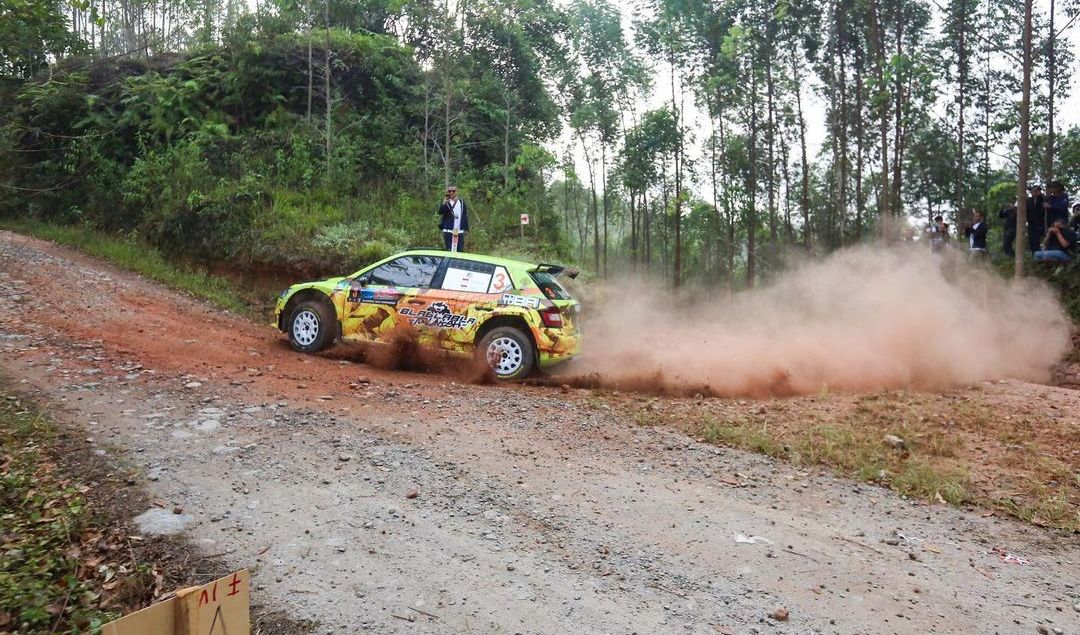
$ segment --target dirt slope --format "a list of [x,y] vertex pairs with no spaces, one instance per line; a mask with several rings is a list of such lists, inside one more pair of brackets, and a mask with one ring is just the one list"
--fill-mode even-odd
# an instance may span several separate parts
[[[85,431],[85,444],[126,457],[134,474],[146,479],[166,511],[178,505],[196,548],[254,570],[255,598],[321,624],[319,632],[694,633],[947,633],[1080,632],[1080,548],[1073,539],[999,517],[907,501],[887,491],[780,464],[759,456],[705,445],[663,427],[642,427],[589,391],[459,384],[451,378],[374,370],[340,354],[325,358],[295,355],[274,330],[218,311],[56,246],[5,233],[0,234],[0,356],[3,372]],[[780,606],[791,612],[784,622],[769,616]]]

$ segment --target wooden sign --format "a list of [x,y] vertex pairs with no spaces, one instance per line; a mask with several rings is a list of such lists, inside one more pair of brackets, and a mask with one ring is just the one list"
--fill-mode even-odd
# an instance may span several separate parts
[[102,635],[250,635],[249,588],[250,577],[247,570],[243,570],[199,587],[191,587],[177,591],[173,597],[104,625]]

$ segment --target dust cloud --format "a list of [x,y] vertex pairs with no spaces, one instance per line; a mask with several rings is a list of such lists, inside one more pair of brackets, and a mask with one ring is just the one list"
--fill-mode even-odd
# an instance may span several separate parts
[[1068,351],[1070,324],[1054,294],[1043,285],[1030,280],[1016,286],[993,272],[965,263],[961,254],[943,258],[915,249],[886,250],[864,247],[842,251],[789,272],[767,287],[722,297],[714,293],[689,294],[678,299],[654,285],[628,281],[615,282],[601,291],[605,299],[583,304],[584,352],[569,371],[575,375],[555,379],[567,383],[675,393],[759,397],[816,393],[824,388],[857,391],[897,388],[938,389],[985,380],[1008,378],[1043,381],[1049,378],[1050,367]]

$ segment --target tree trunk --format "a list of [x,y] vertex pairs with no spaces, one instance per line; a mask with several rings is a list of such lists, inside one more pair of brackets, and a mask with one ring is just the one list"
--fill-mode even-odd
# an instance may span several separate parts
[[959,215],[967,205],[967,195],[968,183],[965,153],[965,108],[967,96],[966,90],[968,79],[968,57],[966,45],[966,35],[968,20],[968,15],[958,16],[957,24],[958,30],[958,95],[957,99],[958,107],[957,162],[955,179],[957,196],[955,207]]
[[503,150],[504,154],[503,181],[504,188],[507,188],[509,184],[509,169],[510,147],[509,143],[511,126],[511,106],[508,92],[504,87],[505,122],[504,129]]
[[1055,26],[1055,0],[1050,0],[1049,13],[1049,18],[1047,64],[1048,92],[1048,119],[1047,138],[1043,163],[1043,181],[1048,182],[1054,179],[1055,166],[1054,161],[1055,133],[1055,87],[1057,74],[1055,48],[1056,39]]
[[631,269],[636,271],[637,265],[638,236],[637,233],[637,215],[635,205],[635,194],[633,190],[629,190],[628,195],[628,207],[630,214],[630,227],[631,231],[630,238],[630,255]]
[[769,231],[770,245],[768,256],[768,269],[770,273],[775,266],[778,247],[778,217],[776,195],[775,160],[775,139],[776,135],[775,118],[774,84],[773,79],[771,53],[773,44],[770,38],[767,44],[767,51],[765,60],[767,99],[767,126],[768,132],[767,171]]
[[591,157],[588,151],[588,146],[583,135],[579,135],[583,148],[589,173],[591,196],[591,201],[593,233],[594,270],[597,274],[601,274],[600,240],[597,198],[595,183],[594,169]]
[[795,92],[800,139],[801,161],[801,179],[800,208],[803,219],[803,237],[804,247],[809,250],[811,242],[809,199],[809,168],[806,138],[806,124],[801,99],[802,84],[797,60],[793,48],[791,58],[792,72],[796,88]]
[[1018,201],[1014,275],[1018,280],[1023,276],[1024,264],[1024,255],[1028,248],[1025,238],[1027,225],[1027,182],[1030,166],[1030,113],[1032,58],[1032,26],[1033,0],[1025,0],[1022,47],[1023,63],[1022,97],[1020,107],[1020,132],[1017,192]]
[[748,177],[746,185],[749,198],[746,210],[747,251],[747,266],[746,279],[748,288],[754,288],[756,268],[756,239],[757,217],[756,211],[758,126],[756,57],[752,55],[750,67],[751,79],[748,100],[750,108],[749,151],[749,166]]
[[644,271],[649,272],[651,268],[651,237],[650,214],[650,205],[648,199],[648,193],[646,189],[643,193],[643,203],[644,205],[642,226],[643,224],[643,240],[644,244],[643,257]]
[[839,245],[845,245],[845,231],[847,222],[848,200],[848,168],[849,160],[848,156],[849,146],[847,132],[849,119],[846,71],[845,39],[842,35],[840,38],[839,63],[840,76],[839,81],[841,111],[838,119],[840,144],[840,154],[838,161],[837,185],[838,189],[838,217],[839,222],[838,231]]
[[[894,72],[894,133],[892,190],[890,199],[894,206],[893,215],[898,215],[902,212],[903,206],[901,198],[902,164],[904,114],[903,109],[905,101],[902,72]],[[904,3],[897,3],[896,12],[895,27],[896,49],[895,55],[898,60],[903,56]]]
[[793,237],[793,229],[791,217],[791,194],[790,155],[790,146],[787,142],[787,135],[785,134],[781,139],[781,156],[782,176],[784,184],[784,193],[783,200],[785,240],[787,244],[791,244]]
[[310,124],[312,115],[313,95],[313,28],[312,20],[309,15],[309,20],[307,38],[308,49],[307,51],[308,55],[307,59],[308,67],[307,71],[308,75],[307,110],[306,115],[307,122]]
[[865,204],[863,193],[864,159],[864,136],[863,115],[864,109],[863,52],[861,47],[855,47],[855,74],[856,106],[854,124],[856,135],[855,202],[856,217],[855,224],[855,242],[861,241],[864,218]]
[[606,279],[608,275],[608,223],[609,197],[607,181],[606,156],[606,150],[607,144],[601,141],[601,168],[602,172],[601,176],[603,192],[602,196],[603,220],[602,257],[603,275]]
[[332,118],[331,71],[330,60],[331,42],[329,20],[329,0],[324,0],[325,52],[325,71],[324,75],[325,105],[325,144],[326,166],[326,177],[330,179],[331,165],[331,158]]
[[888,149],[888,97],[885,93],[885,52],[878,5],[877,0],[870,0],[870,37],[875,59],[875,69],[878,87],[878,113],[880,140],[880,178],[881,182],[879,196],[879,230],[883,239],[888,240],[890,236],[889,174]]
[[680,117],[680,110],[676,98],[675,75],[675,64],[673,57],[670,61],[671,67],[671,94],[676,136],[676,142],[674,151],[675,195],[673,215],[674,229],[673,287],[677,289],[681,286],[682,253],[681,236],[681,192],[682,128]]
[[[717,221],[717,249],[716,268],[718,273],[722,272],[724,268],[722,262],[721,234],[720,230],[723,226],[723,221],[718,202],[717,155],[717,131],[715,127],[715,123],[716,119],[713,119],[714,128],[710,139],[711,143],[711,152],[710,171],[712,191],[712,203]],[[717,118],[722,118],[722,112],[717,113]]]

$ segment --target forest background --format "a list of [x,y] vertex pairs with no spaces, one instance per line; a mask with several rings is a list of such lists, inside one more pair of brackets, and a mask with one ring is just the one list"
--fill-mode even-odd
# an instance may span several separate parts
[[[90,227],[153,245],[172,257],[210,267],[300,275],[340,273],[405,248],[440,245],[435,210],[448,183],[457,183],[472,213],[471,250],[538,260],[574,262],[600,278],[631,270],[674,286],[735,290],[766,282],[794,263],[884,235],[915,238],[936,213],[962,228],[976,208],[991,218],[995,265],[1009,273],[1016,263],[1001,256],[999,210],[1014,201],[1022,183],[1058,180],[1080,186],[1080,125],[1066,107],[1076,78],[1073,39],[1080,7],[1078,0],[737,0],[724,1],[662,0],[614,4],[606,0],[255,0],[0,0],[0,216]],[[1057,280],[1066,295],[1080,297],[1076,271]],[[522,233],[519,214],[530,214],[531,224]]]

